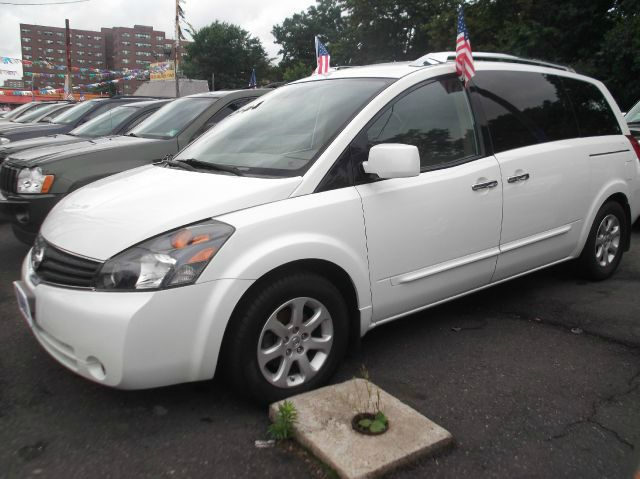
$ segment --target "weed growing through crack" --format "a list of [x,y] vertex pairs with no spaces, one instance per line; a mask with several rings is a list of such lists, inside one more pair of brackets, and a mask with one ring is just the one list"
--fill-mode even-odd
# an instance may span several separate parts
[[298,419],[298,413],[293,403],[285,400],[285,401],[278,405],[278,410],[274,422],[269,426],[268,433],[271,438],[279,441],[288,439],[293,436],[293,428]]

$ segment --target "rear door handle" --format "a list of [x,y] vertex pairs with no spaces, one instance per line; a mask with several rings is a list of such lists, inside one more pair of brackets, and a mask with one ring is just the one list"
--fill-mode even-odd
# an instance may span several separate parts
[[531,177],[530,176],[527,172],[523,174],[509,177],[508,179],[508,183],[514,183],[527,180]]
[[495,187],[499,184],[498,183],[496,180],[494,180],[486,182],[482,183],[479,183],[472,185],[472,191],[476,191],[484,189],[490,189]]

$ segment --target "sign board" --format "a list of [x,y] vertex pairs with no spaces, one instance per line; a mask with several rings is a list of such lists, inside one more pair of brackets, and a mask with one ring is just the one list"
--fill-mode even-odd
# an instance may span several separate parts
[[150,81],[165,80],[174,80],[175,78],[174,61],[167,61],[165,62],[151,63],[149,67],[150,77]]

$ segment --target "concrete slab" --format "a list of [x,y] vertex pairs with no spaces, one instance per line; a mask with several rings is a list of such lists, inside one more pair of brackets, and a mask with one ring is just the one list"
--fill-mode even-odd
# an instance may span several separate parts
[[[354,431],[351,426],[351,419],[359,410],[369,399],[366,389],[367,382],[363,379],[353,379],[343,383],[326,387],[289,398],[298,411],[298,422],[294,429],[296,440],[331,467],[343,478],[348,479],[373,478],[412,461],[421,456],[433,454],[450,444],[453,438],[450,433],[413,409],[371,383],[369,385],[380,391],[381,409],[389,420],[389,430],[380,436],[366,436]],[[279,402],[269,407],[269,416],[273,420],[277,412]],[[376,400],[375,392],[371,399]]]

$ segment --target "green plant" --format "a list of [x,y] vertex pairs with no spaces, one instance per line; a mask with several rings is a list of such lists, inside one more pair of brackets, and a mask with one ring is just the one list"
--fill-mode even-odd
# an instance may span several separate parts
[[268,427],[268,433],[271,438],[279,441],[291,438],[293,434],[293,428],[298,419],[298,413],[293,403],[286,400],[279,404],[277,413],[273,423]]

